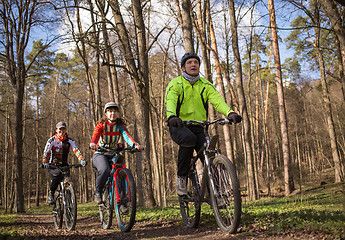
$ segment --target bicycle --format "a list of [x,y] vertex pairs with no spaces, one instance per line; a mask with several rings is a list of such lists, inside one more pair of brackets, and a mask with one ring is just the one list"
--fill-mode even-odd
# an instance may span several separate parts
[[62,166],[54,165],[48,165],[48,168],[52,168],[52,169],[56,168],[60,169],[63,175],[63,179],[58,186],[58,187],[54,194],[54,199],[52,215],[53,217],[55,229],[61,229],[63,221],[63,215],[65,220],[65,224],[68,231],[75,229],[77,218],[77,205],[76,196],[74,190],[73,185],[69,177],[69,169],[73,167],[77,168],[83,166],[80,164],[73,164],[71,165]]
[[[203,127],[206,138],[206,142],[197,155],[192,158],[191,165],[187,180],[187,186],[188,194],[179,197],[180,210],[184,224],[188,227],[195,228],[199,225],[201,210],[201,206],[203,202],[210,204],[213,210],[217,224],[223,232],[230,233],[236,233],[238,227],[240,222],[241,212],[241,197],[239,187],[239,183],[235,168],[232,162],[224,155],[222,155],[220,150],[215,148],[219,135],[214,135],[211,140],[207,130],[211,124],[233,124],[228,118],[202,122],[193,120],[189,121],[184,121],[184,125],[198,125]],[[199,154],[204,154],[204,159],[202,177],[200,183],[198,173],[196,168],[196,164]],[[209,193],[210,199],[206,197],[206,189]]]
[[110,148],[98,147],[98,151],[102,152],[106,152],[113,155],[110,163],[112,168],[110,175],[101,194],[102,201],[99,205],[100,218],[103,229],[109,229],[112,224],[114,206],[117,224],[121,231],[126,232],[130,231],[134,225],[136,213],[136,185],[132,174],[125,164],[117,163],[120,151],[127,151],[131,153],[138,152],[134,147],[124,148]]

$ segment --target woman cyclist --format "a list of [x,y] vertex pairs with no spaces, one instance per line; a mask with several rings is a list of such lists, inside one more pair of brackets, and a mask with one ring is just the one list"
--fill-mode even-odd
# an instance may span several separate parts
[[49,138],[46,144],[43,155],[43,167],[47,168],[47,171],[51,175],[52,179],[50,186],[50,190],[48,196],[48,203],[53,205],[54,201],[54,193],[62,179],[63,179],[63,175],[60,169],[56,168],[48,168],[48,164],[65,166],[68,165],[68,157],[70,146],[80,162],[81,166],[86,166],[86,162],[74,140],[67,136],[67,128],[66,123],[62,122],[58,122],[56,125],[56,129],[51,138]]
[[96,183],[94,195],[95,201],[99,204],[102,200],[100,194],[106,182],[110,175],[111,170],[110,167],[109,162],[112,158],[114,154],[108,154],[103,152],[97,151],[99,146],[107,148],[115,148],[121,136],[122,136],[129,146],[134,146],[138,151],[142,151],[144,147],[135,141],[128,132],[125,126],[124,120],[119,117],[119,109],[118,105],[114,102],[109,102],[105,105],[104,110],[105,116],[100,120],[98,122],[94,130],[91,142],[90,143],[90,148],[95,151],[92,158],[93,166],[97,169],[98,173],[96,180]]

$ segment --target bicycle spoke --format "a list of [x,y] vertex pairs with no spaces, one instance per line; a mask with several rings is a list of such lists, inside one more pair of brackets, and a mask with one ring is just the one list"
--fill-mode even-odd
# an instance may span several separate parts
[[55,229],[60,229],[62,228],[63,214],[62,204],[62,200],[60,196],[60,186],[59,186],[55,193],[54,197],[55,201],[53,208],[53,212],[52,212],[54,224]]
[[192,228],[196,228],[198,225],[200,220],[200,216],[201,206],[198,200],[198,197],[199,193],[197,184],[195,180],[195,175],[192,175],[188,178],[187,183],[188,195],[186,196],[179,196],[180,210],[184,224],[188,227]]
[[71,184],[68,184],[65,188],[65,210],[64,208],[65,221],[66,227],[68,231],[73,230],[76,224],[77,214],[76,196],[75,198],[74,190]]
[[108,186],[104,192],[102,198],[102,204],[99,205],[99,209],[101,222],[103,229],[108,229],[110,228],[112,224],[113,206],[111,203],[111,197],[110,193],[112,188],[110,187],[112,186]]
[[119,228],[125,232],[130,231],[133,225],[135,220],[136,210],[136,189],[133,177],[129,169],[124,168],[119,170],[116,181],[117,193],[116,215]]
[[212,175],[214,182],[215,188],[211,195],[212,202],[212,206],[214,210],[215,216],[218,224],[223,231],[232,233],[236,232],[237,228],[239,224],[241,212],[241,202],[237,177],[235,170],[233,166],[229,160],[223,155],[218,155],[215,159],[213,163],[212,170]]

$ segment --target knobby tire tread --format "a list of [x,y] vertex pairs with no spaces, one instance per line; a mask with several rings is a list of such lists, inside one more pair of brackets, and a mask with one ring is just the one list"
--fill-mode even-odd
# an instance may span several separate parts
[[70,182],[69,184],[65,186],[65,195],[66,205],[64,209],[64,213],[65,223],[67,230],[70,231],[74,229],[76,225],[77,219],[77,206],[76,197],[73,186]]
[[62,228],[63,216],[62,204],[62,200],[60,197],[60,193],[61,189],[60,184],[55,192],[54,198],[55,200],[54,207],[53,211],[55,211],[55,213],[53,213],[53,220],[55,229],[57,229],[57,230]]
[[[117,202],[115,212],[118,226],[122,232],[129,232],[132,228],[135,222],[136,212],[136,187],[134,179],[132,174],[130,170],[126,168],[123,168],[119,170],[116,181],[119,182],[124,176],[127,180],[128,188],[130,193],[129,196],[129,212],[128,214],[124,214],[120,213],[119,209],[119,205]],[[116,199],[116,196],[114,196],[114,199]]]
[[111,200],[110,198],[110,194],[109,194],[111,187],[107,185],[102,196],[103,203],[99,205],[100,216],[101,224],[103,229],[110,229],[110,228],[112,225],[113,215],[113,211],[114,207],[113,200],[114,196]]
[[[240,188],[238,179],[234,165],[231,162],[225,155],[219,155],[214,158],[212,165],[212,169],[213,168],[218,165],[224,166],[224,170],[230,175],[230,182],[231,180],[233,199],[231,207],[225,207],[225,210],[218,207],[217,201],[213,191],[211,191],[211,204],[214,211],[215,218],[218,225],[223,232],[232,233],[236,233],[238,227],[240,223],[241,211],[241,197],[239,188]],[[223,218],[231,217],[231,224],[227,220],[229,219],[223,219],[222,216],[221,211],[226,211],[231,209],[232,212],[228,215],[226,214],[222,214],[227,216]],[[227,199],[225,204],[227,204],[229,199]],[[217,181],[214,175],[215,182]]]
[[[199,187],[196,182],[194,173],[190,173],[188,180],[187,186],[188,190],[188,196],[179,196],[180,211],[181,213],[184,224],[189,228],[196,228],[199,224],[200,220],[201,208],[201,203],[199,202],[200,196],[200,191]],[[194,210],[194,215],[189,215],[189,211],[193,212]]]

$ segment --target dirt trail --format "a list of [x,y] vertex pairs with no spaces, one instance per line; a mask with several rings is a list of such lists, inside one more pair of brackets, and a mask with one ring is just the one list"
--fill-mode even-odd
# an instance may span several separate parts
[[295,232],[291,234],[286,233],[274,235],[266,235],[265,233],[249,232],[240,232],[234,235],[225,234],[214,226],[208,226],[202,223],[200,225],[197,229],[189,229],[182,225],[177,221],[162,221],[140,222],[136,222],[132,230],[128,233],[124,233],[118,230],[116,223],[108,230],[103,230],[100,226],[98,218],[79,216],[78,217],[77,225],[75,230],[68,232],[65,230],[64,225],[62,230],[55,230],[53,224],[51,215],[44,214],[24,214],[19,217],[17,225],[11,226],[21,230],[21,235],[26,239],[101,239],[118,239],[122,240],[143,239],[185,239],[200,240],[217,239],[221,240],[226,239],[231,239],[235,240],[244,239],[315,239],[328,239],[324,236]]

